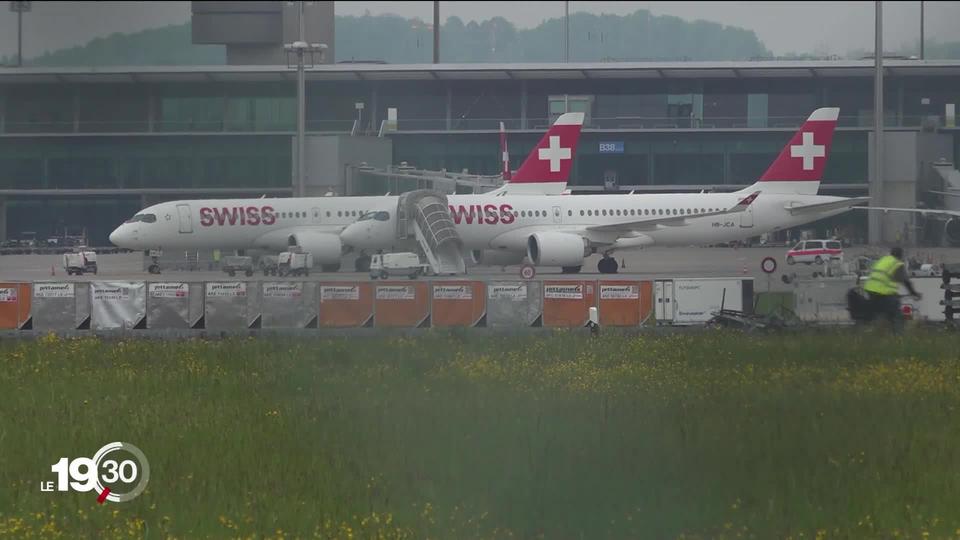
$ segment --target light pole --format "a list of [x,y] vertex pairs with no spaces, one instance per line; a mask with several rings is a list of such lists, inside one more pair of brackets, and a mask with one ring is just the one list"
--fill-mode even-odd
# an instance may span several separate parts
[[22,67],[22,17],[23,13],[31,11],[32,3],[31,1],[9,1],[9,11],[17,13],[18,28],[17,35],[18,45],[17,62],[16,67]]
[[322,62],[324,52],[327,48],[327,44],[309,43],[305,42],[304,15],[304,4],[302,0],[299,3],[299,37],[297,41],[283,45],[288,54],[288,68],[289,66],[289,53],[293,52],[296,56],[297,70],[297,96],[298,100],[297,113],[297,155],[296,182],[293,196],[300,197],[305,197],[305,169],[304,165],[305,125],[305,54],[310,53],[311,68],[314,63],[314,53],[320,53]]
[[920,60],[924,60],[924,2],[921,0],[920,5]]
[[[883,123],[884,119],[883,92],[883,58],[882,35],[882,2],[878,0],[875,3],[875,46],[874,131],[873,157],[874,161],[874,176],[871,180],[869,190],[872,205],[882,205],[884,188],[883,181]],[[871,244],[876,244],[884,241],[882,227],[881,215],[875,212],[870,214],[869,229],[869,239]]]

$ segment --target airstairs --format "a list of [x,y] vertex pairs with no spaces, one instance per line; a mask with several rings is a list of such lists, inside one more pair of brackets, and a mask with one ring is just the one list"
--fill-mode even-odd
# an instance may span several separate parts
[[440,192],[429,190],[419,190],[406,193],[400,196],[398,207],[398,239],[409,239],[411,234],[416,240],[421,256],[425,257],[435,274],[464,274],[466,267],[462,252],[463,246],[450,213],[446,196]]

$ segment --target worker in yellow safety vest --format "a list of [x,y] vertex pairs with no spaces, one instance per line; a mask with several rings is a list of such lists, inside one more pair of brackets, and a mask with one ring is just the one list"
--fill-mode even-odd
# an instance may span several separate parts
[[900,314],[899,285],[903,284],[914,298],[919,300],[922,296],[914,288],[908,277],[903,259],[904,255],[901,247],[894,247],[889,254],[876,261],[872,267],[871,272],[863,288],[869,297],[873,315],[885,318],[895,325],[903,319]]

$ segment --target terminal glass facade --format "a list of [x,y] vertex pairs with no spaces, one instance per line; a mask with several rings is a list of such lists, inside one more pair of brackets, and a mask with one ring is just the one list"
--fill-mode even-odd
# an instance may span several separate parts
[[[393,163],[405,161],[418,168],[492,175],[500,173],[499,124],[507,126],[512,169],[517,169],[550,122],[565,111],[583,111],[587,118],[570,183],[599,190],[606,186],[654,190],[661,186],[750,185],[766,170],[792,134],[814,108],[840,106],[841,116],[823,183],[853,187],[852,195],[865,195],[868,177],[868,135],[873,122],[872,77],[812,76],[799,68],[786,75],[742,76],[731,71],[721,76],[678,76],[666,68],[656,76],[612,78],[557,75],[543,80],[528,74],[458,72],[427,76],[399,72],[373,75],[341,73],[336,80],[307,82],[306,127],[310,133],[351,133],[377,135],[390,110],[397,110],[397,130],[384,132],[393,140]],[[7,209],[7,233],[53,227],[62,219],[82,222],[101,232],[125,217],[145,201],[134,190],[212,190],[213,196],[231,196],[230,190],[287,189],[291,188],[293,136],[298,122],[294,73],[252,73],[247,74],[137,73],[130,75],[50,74],[0,86],[0,194]],[[946,105],[960,103],[960,76],[924,75],[886,77],[884,122],[888,129],[917,129],[927,121],[944,128]],[[61,190],[112,190],[113,195],[59,196],[56,191]],[[954,136],[954,156],[944,156],[960,162],[960,137]],[[19,190],[50,190],[50,195],[26,194]]]

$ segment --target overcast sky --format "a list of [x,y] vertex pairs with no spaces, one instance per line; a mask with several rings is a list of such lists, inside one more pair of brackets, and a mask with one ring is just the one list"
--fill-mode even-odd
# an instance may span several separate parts
[[[689,20],[702,19],[753,30],[765,45],[777,55],[792,52],[817,52],[843,54],[854,49],[873,50],[874,2],[710,2],[570,1],[570,13],[581,11],[593,13],[627,14],[639,9],[647,9],[657,15],[673,15]],[[114,32],[129,32],[189,21],[190,2],[33,2],[33,11],[24,16],[24,55],[29,58],[50,50],[77,45]],[[481,21],[498,14],[522,28],[534,27],[545,19],[563,17],[564,2],[491,1],[487,2],[440,2],[441,19],[455,15],[467,21]],[[919,40],[919,1],[899,2],[886,1],[884,5],[884,47],[888,51]],[[392,13],[429,21],[432,17],[432,1],[368,2],[340,2],[335,7],[337,15],[352,15]],[[942,41],[960,41],[960,1],[947,2],[926,2],[926,37]],[[8,2],[2,2],[0,14],[0,54],[16,54],[17,17],[7,9]]]

